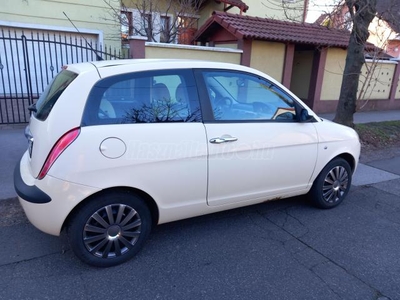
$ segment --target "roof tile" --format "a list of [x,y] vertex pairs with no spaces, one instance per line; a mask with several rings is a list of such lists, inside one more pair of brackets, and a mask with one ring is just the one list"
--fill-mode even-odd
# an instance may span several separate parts
[[[196,40],[202,40],[203,34],[207,32],[207,29],[213,30],[214,27],[209,27],[214,23],[220,24],[224,28],[239,38],[242,36],[246,39],[267,40],[271,41],[288,42],[326,46],[334,46],[343,48],[347,48],[349,42],[350,34],[347,30],[334,29],[315,24],[301,23],[292,22],[263,18],[239,15],[222,12],[214,12],[211,18],[199,30],[196,36]],[[209,36],[210,32],[204,35]]]

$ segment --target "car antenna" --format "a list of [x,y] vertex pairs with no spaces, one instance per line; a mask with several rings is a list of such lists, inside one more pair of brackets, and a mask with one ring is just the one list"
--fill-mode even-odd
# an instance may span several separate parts
[[102,61],[103,59],[100,55],[99,57],[97,50],[95,50],[92,46],[82,34],[72,21],[63,10],[63,13],[68,20],[73,26],[80,35],[85,41],[87,45],[96,55],[96,60],[98,61]]

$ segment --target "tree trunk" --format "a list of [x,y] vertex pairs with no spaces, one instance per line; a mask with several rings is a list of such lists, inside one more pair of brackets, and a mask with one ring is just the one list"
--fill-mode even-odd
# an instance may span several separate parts
[[348,47],[345,67],[342,82],[340,96],[334,120],[335,122],[352,127],[354,127],[353,119],[353,115],[356,111],[357,92],[361,70],[365,61],[364,54],[365,44],[369,35],[368,27],[376,14],[376,4],[377,0],[346,0],[346,3],[352,16],[353,22],[353,27],[350,38]]

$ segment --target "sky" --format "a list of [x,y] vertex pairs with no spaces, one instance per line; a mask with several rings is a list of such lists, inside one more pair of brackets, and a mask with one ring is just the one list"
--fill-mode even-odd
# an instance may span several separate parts
[[311,23],[315,21],[321,14],[332,11],[334,4],[338,4],[338,0],[310,0],[309,4],[309,8],[306,21]]

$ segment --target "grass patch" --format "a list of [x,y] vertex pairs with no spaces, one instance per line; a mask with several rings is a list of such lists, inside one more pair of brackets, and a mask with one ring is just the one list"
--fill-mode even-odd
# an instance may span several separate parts
[[400,145],[400,121],[388,121],[386,122],[377,122],[361,124],[356,124],[355,129],[358,133],[360,137],[361,143],[366,146],[372,146],[377,148],[381,148],[389,146]]

